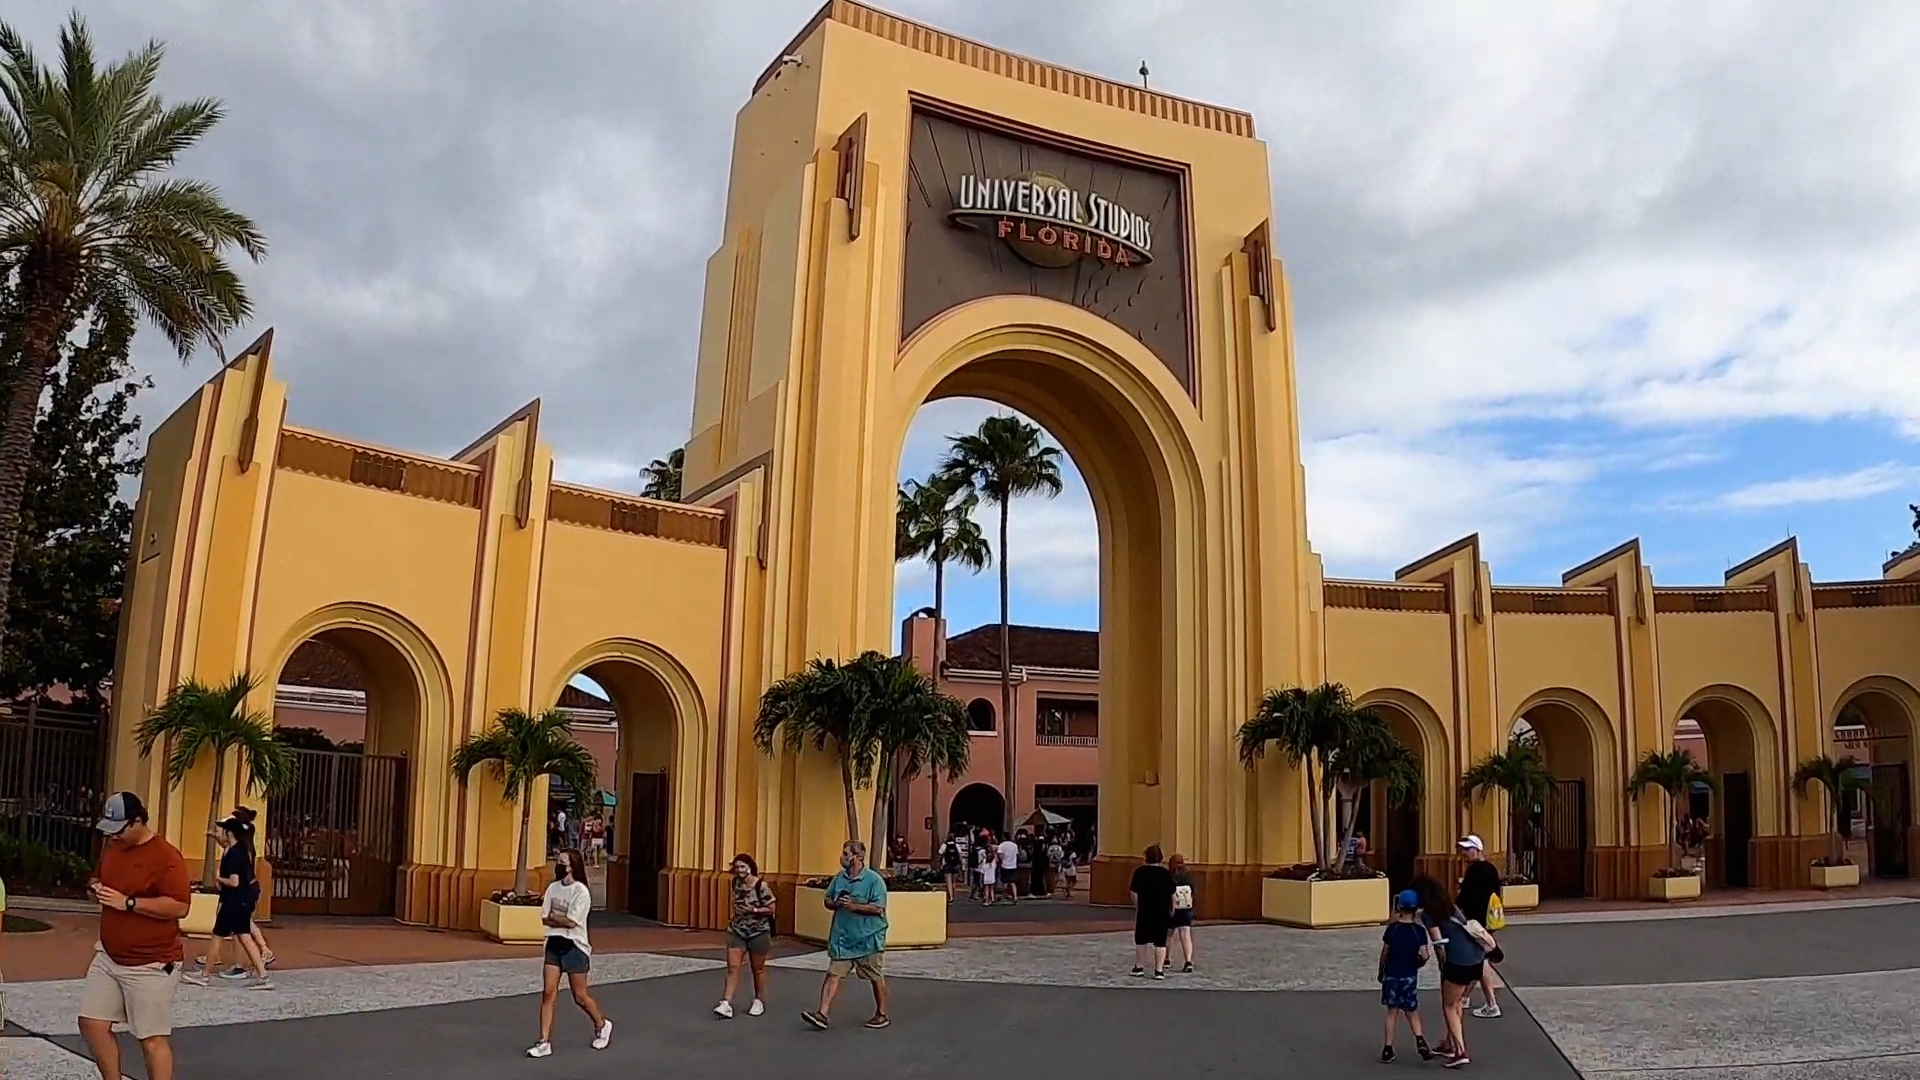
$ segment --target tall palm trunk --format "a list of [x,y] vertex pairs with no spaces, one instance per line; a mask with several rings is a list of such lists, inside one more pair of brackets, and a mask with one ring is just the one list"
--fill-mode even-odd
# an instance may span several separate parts
[[528,860],[530,837],[530,823],[532,798],[531,782],[522,785],[520,795],[521,813],[516,858],[516,869],[513,889],[516,895],[525,895],[530,893]]
[[889,766],[881,766],[882,775],[876,778],[871,829],[871,844],[869,848],[869,864],[881,868],[890,866],[891,853],[885,842],[890,832],[890,801],[895,789]]
[[[935,634],[933,672],[936,683],[943,676],[945,652],[944,617],[944,546],[937,546],[933,557],[934,585],[934,630]],[[941,822],[938,769],[929,769],[930,788],[929,829],[930,834],[929,867],[939,855]]]
[[202,887],[210,891],[216,884],[218,863],[213,832],[220,819],[219,814],[223,799],[225,747],[215,747],[214,772],[211,788],[207,832],[204,849]]
[[855,787],[851,764],[845,747],[838,747],[845,802],[846,824],[846,839],[858,840],[860,833],[855,795]]
[[1316,774],[1313,754],[1302,758],[1302,771],[1311,804],[1310,824],[1317,868],[1324,871],[1328,869],[1324,839],[1325,824],[1324,817],[1325,811],[1320,779]]
[[1007,556],[1009,506],[1007,498],[1003,496],[999,501],[999,648],[1001,687],[1001,735],[1006,789],[1004,803],[1004,830],[1009,837],[1014,829],[1016,806],[1016,725],[1014,721],[1010,656],[1009,570]]
[[58,358],[58,347],[72,321],[70,311],[77,282],[77,270],[66,262],[37,251],[30,253],[22,269],[24,323],[21,330],[19,359],[7,386],[8,397],[4,421],[0,423],[0,642],[4,642],[8,626],[11,578],[16,556],[21,511],[32,455],[39,405],[50,372]]
[[1676,853],[1677,837],[1677,823],[1680,819],[1681,794],[1675,793],[1670,793],[1670,819],[1667,831],[1667,845],[1670,854],[1672,867],[1678,869],[1681,865],[1683,853]]

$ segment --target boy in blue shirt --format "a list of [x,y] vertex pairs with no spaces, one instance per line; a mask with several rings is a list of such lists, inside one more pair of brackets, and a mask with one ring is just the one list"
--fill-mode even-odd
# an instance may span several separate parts
[[1428,931],[1415,918],[1420,900],[1413,890],[1404,890],[1395,897],[1395,914],[1385,931],[1379,959],[1378,977],[1382,987],[1382,1003],[1385,1008],[1384,1045],[1380,1057],[1381,1062],[1392,1062],[1395,1056],[1394,1045],[1399,1016],[1404,1013],[1415,1038],[1417,1051],[1423,1060],[1430,1060],[1432,1052],[1424,1037],[1418,1009],[1418,973],[1431,957]]
[[826,889],[825,906],[833,912],[828,944],[829,965],[817,1010],[803,1012],[803,1021],[818,1031],[830,1027],[829,1012],[844,977],[853,973],[872,984],[876,1013],[864,1025],[872,1030],[890,1026],[887,989],[884,977],[884,954],[887,931],[887,890],[882,878],[866,865],[866,846],[852,839],[844,845],[841,859],[842,871],[831,880]]

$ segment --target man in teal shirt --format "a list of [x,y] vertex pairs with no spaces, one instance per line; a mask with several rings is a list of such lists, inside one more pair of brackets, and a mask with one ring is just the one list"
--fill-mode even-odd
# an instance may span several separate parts
[[876,1011],[864,1026],[875,1030],[890,1026],[887,991],[883,972],[887,925],[887,890],[882,877],[866,865],[866,847],[861,841],[851,840],[844,845],[841,857],[842,871],[827,884],[825,906],[834,912],[828,940],[829,965],[817,1011],[803,1012],[803,1020],[818,1031],[829,1028],[829,1012],[843,980],[851,972],[872,985]]

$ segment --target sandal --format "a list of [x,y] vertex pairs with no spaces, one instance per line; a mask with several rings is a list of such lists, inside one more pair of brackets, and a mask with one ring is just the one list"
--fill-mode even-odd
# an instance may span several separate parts
[[864,1026],[870,1029],[883,1029],[890,1026],[891,1020],[886,1014],[877,1014],[866,1022]]

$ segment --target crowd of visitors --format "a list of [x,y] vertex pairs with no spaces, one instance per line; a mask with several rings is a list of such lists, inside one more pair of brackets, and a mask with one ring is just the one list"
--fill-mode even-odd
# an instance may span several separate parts
[[[946,885],[949,901],[957,900],[963,888],[968,898],[989,906],[997,903],[1016,904],[1021,897],[1072,899],[1079,880],[1079,854],[1071,825],[1016,829],[1013,837],[996,836],[991,828],[971,826],[963,822],[955,824],[932,861]],[[910,850],[903,837],[895,842],[896,853]],[[904,865],[905,859],[896,854],[895,865]]]

